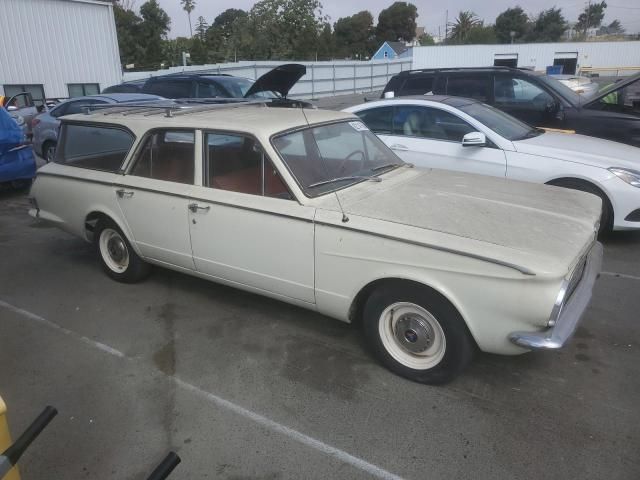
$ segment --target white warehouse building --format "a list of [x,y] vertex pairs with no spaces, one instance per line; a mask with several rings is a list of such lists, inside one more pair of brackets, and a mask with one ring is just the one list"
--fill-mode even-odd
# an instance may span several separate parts
[[0,95],[11,96],[21,92],[30,92],[37,104],[45,98],[64,98],[98,93],[104,88],[121,82],[122,76],[113,9],[110,3],[94,0],[2,0],[0,20]]
[[573,42],[483,45],[435,46],[413,47],[413,69],[471,67],[504,66],[524,68],[531,68],[537,71],[543,71],[552,66],[563,66],[563,73],[571,74],[590,71],[604,75],[621,75],[637,73],[640,69],[640,41],[622,41],[618,42]]

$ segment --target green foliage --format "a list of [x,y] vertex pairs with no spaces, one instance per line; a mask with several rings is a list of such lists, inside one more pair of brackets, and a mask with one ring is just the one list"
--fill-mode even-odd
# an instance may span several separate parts
[[464,44],[494,44],[498,43],[497,37],[495,31],[494,26],[490,25],[487,26],[481,25],[472,28],[468,33],[465,39]]
[[361,11],[349,17],[345,17],[338,19],[334,26],[335,50],[336,55],[340,58],[356,58],[357,54],[359,58],[364,58],[370,56],[377,45],[374,34],[373,21],[373,17],[369,11]]
[[389,7],[380,12],[376,29],[377,45],[381,44],[385,41],[401,41],[410,42],[415,38],[416,26],[416,18],[418,17],[417,8],[414,4],[406,2],[395,2]]
[[499,43],[511,43],[512,39],[511,38],[510,32],[515,32],[514,42],[523,38],[527,32],[529,24],[528,17],[521,7],[517,6],[516,7],[508,9],[498,15],[495,24],[495,34]]
[[199,16],[197,20],[195,31],[198,39],[203,42],[206,40],[206,37],[209,26],[206,20],[203,16]]
[[531,29],[526,37],[526,41],[537,42],[553,42],[558,41],[561,39],[568,27],[565,19],[562,14],[561,9],[553,7],[547,10],[540,12],[533,24]]
[[605,14],[604,10],[607,8],[607,2],[603,1],[599,3],[589,4],[579,16],[576,25],[576,30],[580,30],[586,35],[588,29],[600,27]]
[[118,4],[114,4],[114,14],[120,54],[120,58],[123,65],[132,64],[138,64],[143,62],[145,50],[139,40],[141,33],[141,29],[142,19],[131,10],[126,9]]
[[619,20],[615,19],[607,26],[602,26],[598,31],[598,35],[622,35],[625,33],[625,29],[622,26]]
[[433,37],[427,33],[424,33],[418,40],[420,45],[423,46],[430,46],[435,45],[435,41]]
[[191,13],[195,8],[195,4],[196,4],[195,0],[180,0],[180,2],[182,6],[184,11],[187,13],[188,17],[190,32],[190,36],[194,36],[193,35],[191,20]]
[[447,39],[447,43],[452,44],[462,44],[466,43],[467,36],[468,36],[472,29],[482,27],[483,23],[473,11],[461,11],[456,19],[449,25],[451,28],[449,35]]
[[165,11],[158,5],[157,0],[149,0],[140,6],[140,15],[142,19],[139,42],[144,48],[144,63],[150,65],[158,65],[163,62],[162,44],[162,40],[166,38],[167,33],[169,32],[171,20]]

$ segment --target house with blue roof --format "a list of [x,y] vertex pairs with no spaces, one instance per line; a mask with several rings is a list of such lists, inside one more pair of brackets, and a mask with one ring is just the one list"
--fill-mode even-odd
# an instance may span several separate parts
[[396,41],[396,42],[389,41],[385,41],[372,57],[373,60],[391,60],[401,58],[410,58],[412,54],[412,49],[403,42]]

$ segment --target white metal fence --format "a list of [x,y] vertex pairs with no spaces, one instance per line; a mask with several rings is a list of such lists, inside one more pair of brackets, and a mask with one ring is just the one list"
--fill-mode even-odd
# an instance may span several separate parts
[[[304,64],[307,68],[307,72],[290,91],[290,98],[315,98],[353,93],[362,93],[383,89],[390,77],[401,71],[412,69],[412,58],[399,60],[360,62],[343,61],[327,62],[295,62]],[[136,80],[156,76],[179,73],[196,73],[227,74],[255,79],[277,66],[289,62],[239,62],[234,63],[180,67],[176,67],[150,72],[124,72],[123,77],[124,81]]]

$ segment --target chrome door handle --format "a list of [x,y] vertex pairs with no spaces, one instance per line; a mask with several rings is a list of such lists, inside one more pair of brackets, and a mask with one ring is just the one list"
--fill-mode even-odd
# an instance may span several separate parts
[[393,150],[404,151],[408,151],[409,149],[407,146],[399,144],[394,144],[389,147]]
[[209,211],[211,207],[209,206],[200,206],[196,203],[192,203],[188,205],[188,207],[191,212],[196,213],[200,210],[205,211]]
[[132,191],[127,191],[124,189],[120,189],[116,190],[116,193],[119,198],[131,198],[134,194],[134,192]]

